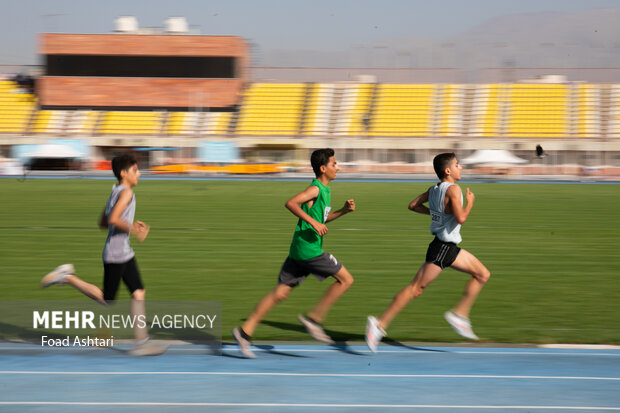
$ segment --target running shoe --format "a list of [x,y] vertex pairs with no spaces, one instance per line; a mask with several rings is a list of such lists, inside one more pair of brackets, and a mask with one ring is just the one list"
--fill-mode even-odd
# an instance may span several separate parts
[[243,333],[241,329],[235,326],[232,331],[233,336],[236,341],[240,351],[246,358],[256,358],[256,355],[250,350],[251,342],[248,335]]
[[298,317],[299,321],[303,324],[307,331],[312,337],[318,341],[323,342],[329,344],[333,344],[335,343],[325,332],[322,326],[318,323],[299,313]]
[[142,340],[131,349],[128,353],[133,356],[154,356],[163,354],[167,350],[169,346],[167,345],[157,345],[153,343],[150,339],[145,339],[147,340]]
[[380,327],[377,319],[373,316],[369,316],[367,320],[366,331],[365,337],[367,345],[371,352],[376,353],[378,348],[378,345],[382,339],[386,334],[385,330]]
[[460,316],[451,311],[449,311],[444,314],[444,317],[454,330],[456,332],[463,337],[471,340],[478,341],[479,339],[474,333],[472,329],[470,321],[468,318]]
[[73,264],[64,264],[59,266],[49,273],[42,278],[41,283],[42,288],[48,287],[52,285],[61,285],[66,283],[66,278],[70,275],[74,274],[75,272]]

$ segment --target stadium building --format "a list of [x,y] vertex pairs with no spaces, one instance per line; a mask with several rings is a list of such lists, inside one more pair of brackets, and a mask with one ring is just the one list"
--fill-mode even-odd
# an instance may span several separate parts
[[[252,68],[250,44],[239,36],[206,36],[189,33],[184,18],[169,19],[163,29],[140,29],[133,18],[120,18],[115,34],[40,34],[38,47],[43,66],[33,88],[25,88],[18,78],[0,79],[0,144],[3,154],[31,163],[40,156],[33,145],[53,144],[67,149],[50,156],[42,167],[91,167],[104,164],[115,152],[137,150],[146,165],[258,162],[278,162],[294,167],[313,149],[328,146],[336,149],[346,170],[360,172],[431,173],[430,159],[439,151],[456,151],[462,159],[480,150],[505,150],[527,161],[528,165],[487,169],[491,172],[509,173],[515,167],[522,174],[568,173],[620,174],[620,80],[620,71],[510,68],[511,81],[505,81],[506,68],[488,68],[479,76],[483,81],[470,84],[460,69],[418,69]],[[545,158],[534,149],[538,145],[544,148]],[[50,158],[81,162],[50,162]]]

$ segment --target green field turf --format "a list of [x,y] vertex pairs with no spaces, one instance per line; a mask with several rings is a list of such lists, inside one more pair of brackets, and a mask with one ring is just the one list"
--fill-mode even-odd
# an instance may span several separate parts
[[[620,187],[616,185],[538,184],[496,184],[466,183],[476,195],[476,206],[462,230],[463,247],[477,255],[493,274],[470,315],[476,332],[484,341],[520,343],[620,343],[620,240]],[[161,181],[143,180],[137,188],[137,218],[151,224],[151,233],[144,244],[133,243],[147,291],[147,300],[220,300],[223,305],[223,338],[230,338],[230,328],[241,323],[261,297],[275,285],[279,268],[285,259],[296,220],[283,205],[288,198],[306,187],[302,182]],[[0,300],[37,300],[80,299],[79,293],[68,286],[39,289],[40,277],[61,263],[74,262],[79,276],[100,286],[102,278],[101,251],[106,236],[96,225],[114,180],[25,180],[1,179],[0,248],[2,259]],[[408,202],[428,187],[429,183],[350,183],[332,182],[332,208],[339,208],[346,198],[355,198],[357,211],[331,223],[323,247],[345,264],[355,278],[355,284],[333,308],[325,323],[327,331],[339,340],[362,340],[367,314],[380,315],[398,290],[409,282],[422,262],[429,240],[429,217],[407,211]],[[387,334],[395,340],[461,342],[441,317],[459,298],[468,277],[449,268],[395,319]],[[254,335],[257,340],[308,340],[296,319],[296,314],[311,307],[329,284],[310,277],[290,298],[272,311]],[[121,288],[119,298],[126,296]]]

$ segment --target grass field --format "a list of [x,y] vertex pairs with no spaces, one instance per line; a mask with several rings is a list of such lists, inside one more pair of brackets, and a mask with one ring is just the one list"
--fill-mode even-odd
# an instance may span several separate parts
[[[476,206],[462,230],[464,240],[461,246],[478,256],[493,273],[471,314],[475,330],[483,340],[495,342],[530,343],[620,343],[620,261],[619,257],[620,187],[616,185],[528,184],[494,184],[466,183],[476,195]],[[143,180],[137,188],[137,218],[151,225],[150,237],[142,244],[133,244],[147,290],[147,300],[220,300],[223,305],[223,338],[230,338],[230,328],[241,323],[261,297],[274,286],[281,263],[285,260],[296,219],[282,206],[289,197],[305,188],[305,182],[167,181]],[[60,263],[73,262],[80,277],[100,286],[102,277],[101,250],[106,236],[96,224],[114,180],[25,180],[0,179],[2,206],[0,214],[2,270],[0,300],[36,300],[79,299],[79,293],[67,286],[40,290],[39,279]],[[332,182],[332,207],[339,208],[346,198],[356,198],[357,211],[331,223],[323,247],[342,261],[355,277],[355,284],[333,308],[324,325],[336,339],[363,340],[366,315],[381,313],[397,291],[409,282],[421,263],[430,239],[428,217],[408,212],[407,203],[428,187],[429,183],[350,183]],[[441,317],[458,299],[468,277],[448,269],[395,319],[387,334],[395,340],[461,342]],[[254,335],[257,340],[307,340],[295,316],[312,306],[329,284],[310,278],[269,315]]]

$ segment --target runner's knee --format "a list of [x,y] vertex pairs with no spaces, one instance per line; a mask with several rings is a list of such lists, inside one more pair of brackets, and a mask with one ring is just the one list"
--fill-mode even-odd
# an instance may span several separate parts
[[132,294],[132,299],[137,300],[144,300],[145,298],[145,290],[143,289],[137,289],[139,290],[135,290]]
[[489,270],[485,268],[483,270],[476,274],[475,273],[475,277],[480,283],[485,284],[490,278],[491,274]]
[[425,289],[426,285],[419,285],[414,291],[414,297],[412,298],[416,298],[418,297],[422,294],[424,289]]
[[275,302],[280,302],[284,300],[288,297],[289,291],[290,290],[277,289],[272,293],[272,297]]
[[349,275],[349,276],[346,277],[342,279],[337,280],[341,285],[348,289],[349,288],[351,287],[354,282],[354,281],[353,277]]
[[420,284],[410,284],[402,290],[399,294],[400,295],[404,296],[408,301],[418,297],[422,294],[424,287],[419,285]]
[[347,271],[341,271],[341,272],[335,276],[337,282],[347,289],[351,287],[354,282],[353,276]]

